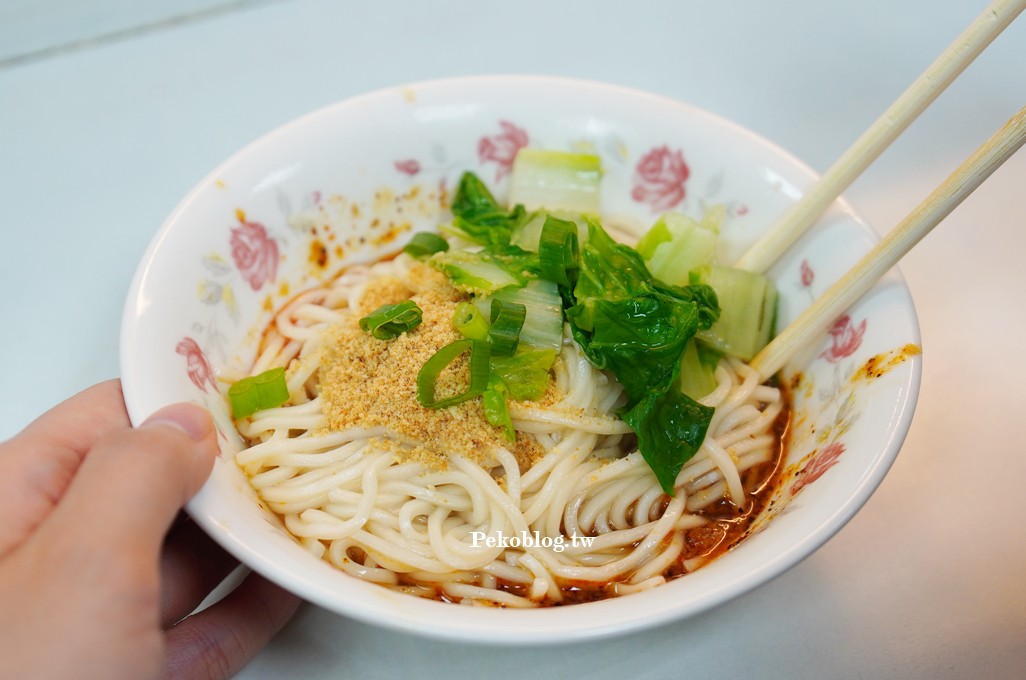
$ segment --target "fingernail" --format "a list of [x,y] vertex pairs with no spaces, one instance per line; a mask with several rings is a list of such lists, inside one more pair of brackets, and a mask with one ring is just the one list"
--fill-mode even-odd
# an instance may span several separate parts
[[182,403],[168,406],[157,411],[144,423],[143,427],[158,424],[167,424],[178,428],[185,432],[191,439],[198,442],[206,438],[213,428],[213,422],[208,412],[201,408],[191,404]]

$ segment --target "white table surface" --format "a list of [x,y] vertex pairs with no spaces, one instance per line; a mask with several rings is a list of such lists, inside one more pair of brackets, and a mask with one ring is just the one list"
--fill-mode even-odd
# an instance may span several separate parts
[[[137,260],[167,212],[209,169],[256,136],[306,111],[355,94],[411,81],[466,74],[537,73],[602,80],[673,96],[734,119],[784,146],[822,172],[985,6],[983,0],[848,0],[689,0],[376,2],[188,0],[0,0],[0,279],[4,407],[0,412],[0,437],[9,437],[48,406],[92,383],[118,374],[118,333],[122,303]],[[1026,677],[1026,530],[1022,518],[1026,460],[1023,443],[1026,323],[1026,152],[1020,152],[901,263],[920,315],[924,353],[922,393],[908,439],[893,469],[865,508],[827,545],[791,571],[746,596],[691,620],[620,638],[555,647],[499,648],[437,642],[380,630],[307,606],[240,677],[379,678],[577,677],[1008,678]],[[1026,17],[1011,26],[846,194],[880,233],[891,227],[1026,101]]]

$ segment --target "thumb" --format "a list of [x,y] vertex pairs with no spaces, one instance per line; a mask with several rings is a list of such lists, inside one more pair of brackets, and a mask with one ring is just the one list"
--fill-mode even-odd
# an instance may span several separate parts
[[216,436],[211,418],[205,410],[195,405],[180,403],[160,409],[138,428],[118,430],[101,438],[87,454],[76,476],[43,529],[54,530],[63,541],[75,536],[86,542],[88,547],[106,551],[122,546],[131,547],[156,559],[165,534],[180,508],[198,491],[209,474],[217,452]]

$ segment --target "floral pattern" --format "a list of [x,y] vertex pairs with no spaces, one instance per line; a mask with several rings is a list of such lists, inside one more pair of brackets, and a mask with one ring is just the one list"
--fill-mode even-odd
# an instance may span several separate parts
[[415,159],[410,159],[394,161],[394,166],[398,172],[412,177],[418,174],[421,170],[421,164]]
[[685,199],[685,183],[690,175],[690,170],[685,161],[681,150],[671,150],[667,145],[652,149],[640,159],[635,169],[631,196],[636,202],[648,204],[653,212],[661,212],[674,208]]
[[528,145],[529,139],[527,131],[508,121],[500,120],[499,125],[502,130],[499,134],[482,137],[478,143],[478,155],[480,164],[495,163],[497,167],[495,180],[498,181],[511,171],[514,160],[519,149]]
[[809,264],[807,259],[803,259],[800,266],[800,275],[801,285],[807,288],[811,287],[815,277],[815,273]]
[[193,338],[186,336],[177,344],[175,351],[179,354],[185,356],[187,361],[187,373],[192,383],[206,393],[208,384],[216,393],[217,387],[211,365],[198,343]]
[[806,486],[818,480],[821,476],[838,462],[845,449],[844,443],[834,442],[817,451],[799,473],[791,489],[792,496],[797,494]]
[[261,223],[242,221],[240,226],[231,229],[230,242],[232,260],[241,275],[248,283],[253,291],[258,291],[264,284],[275,280],[279,259],[279,248],[277,242],[269,236],[265,227]]
[[867,325],[867,320],[863,319],[858,325],[853,324],[850,316],[846,314],[836,320],[829,331],[832,345],[819,356],[831,363],[836,363],[843,358],[850,356],[860,347]]
[[[861,345],[867,326],[867,318],[855,325],[849,314],[845,314],[838,318],[829,329],[831,345],[818,356],[832,364],[837,364],[840,360],[850,356],[856,352]],[[815,272],[807,259],[803,259],[800,264],[799,271],[800,286],[813,301],[816,296],[812,287],[815,281]]]
[[234,270],[230,262],[222,256],[216,253],[211,253],[201,258],[201,263],[206,273],[205,277],[198,282],[197,289],[197,295],[200,301],[207,305],[212,306],[223,304],[233,321],[238,321],[239,311],[234,288],[232,282]]
[[[862,345],[868,325],[867,318],[855,323],[848,313],[836,320],[829,330],[830,346],[818,356],[829,365],[817,370],[813,365],[800,374],[790,384],[793,400],[791,405],[801,416],[792,423],[787,446],[793,450],[811,446],[816,447],[793,463],[786,465],[782,473],[785,481],[767,510],[754,524],[752,533],[760,531],[775,517],[788,512],[798,505],[792,501],[804,488],[818,480],[839,462],[846,449],[844,440],[863,413],[858,403],[860,372],[856,372],[852,361],[842,361],[856,354]],[[816,272],[807,258],[799,263],[796,286],[812,300],[816,300]],[[873,360],[884,355],[869,359],[876,365],[885,365]],[[890,362],[888,367],[901,362]]]

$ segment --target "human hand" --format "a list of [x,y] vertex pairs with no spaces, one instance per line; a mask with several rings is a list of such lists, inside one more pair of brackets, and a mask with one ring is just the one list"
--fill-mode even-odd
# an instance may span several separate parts
[[195,615],[187,616],[237,564],[186,518],[175,519],[181,507],[203,485],[218,450],[210,416],[198,407],[181,403],[161,409],[138,428],[130,427],[118,380],[90,388],[52,409],[12,439],[0,445],[0,628],[0,677],[92,678],[227,677],[241,669],[289,619],[300,601],[253,573],[222,601]]

